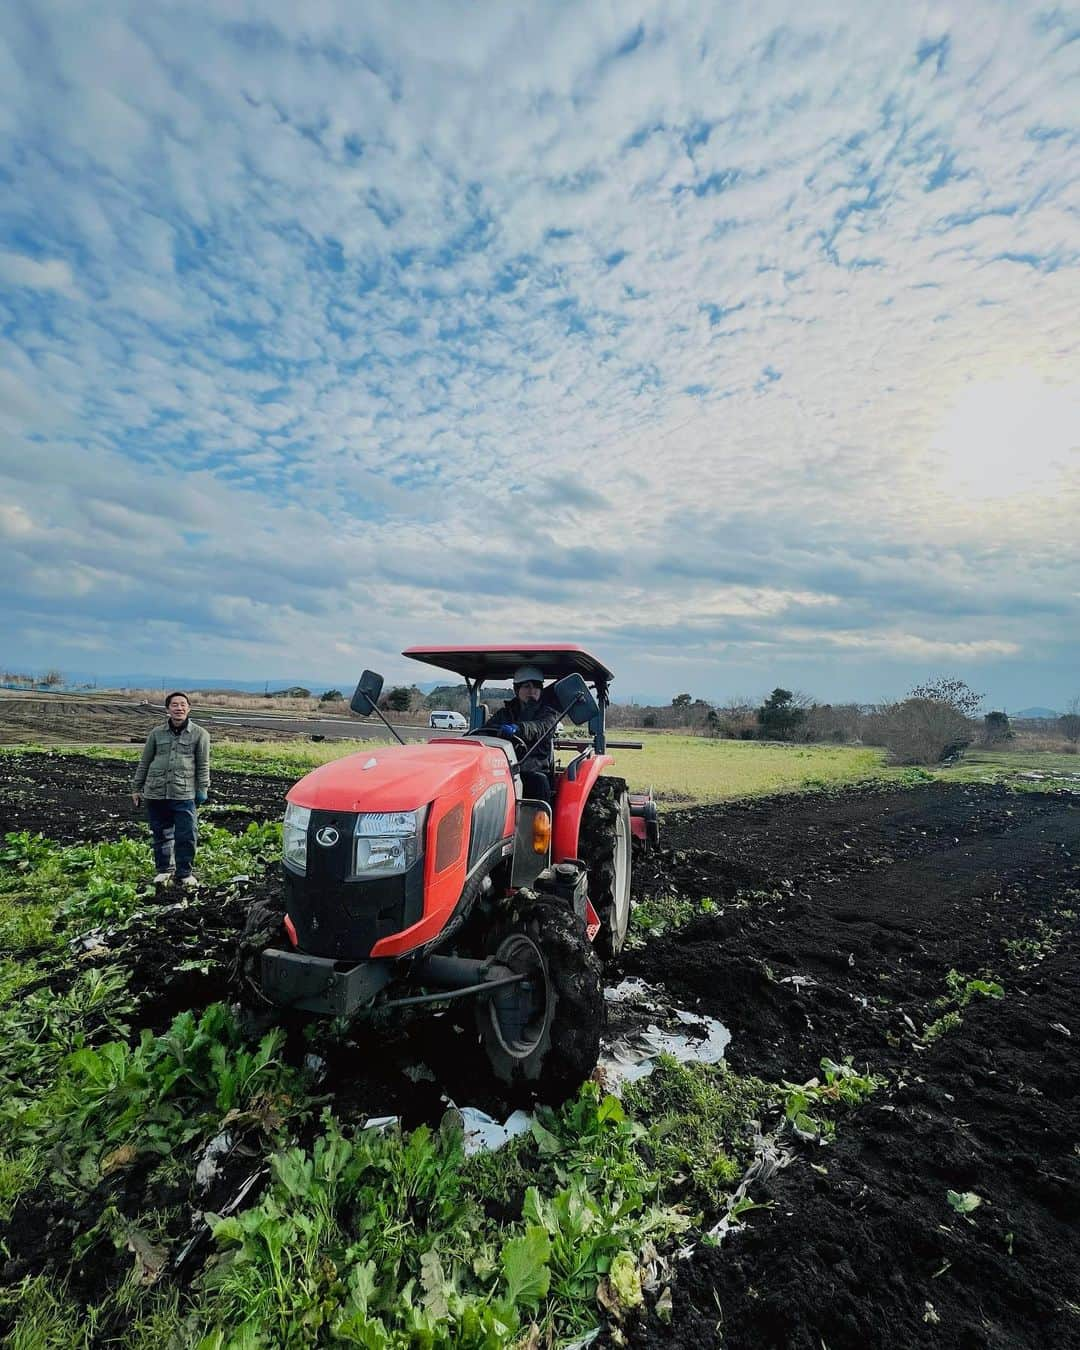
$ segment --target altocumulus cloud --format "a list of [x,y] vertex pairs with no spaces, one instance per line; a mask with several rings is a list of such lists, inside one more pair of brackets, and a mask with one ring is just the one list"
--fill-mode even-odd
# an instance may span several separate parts
[[[281,2],[234,9],[118,4],[7,6],[0,22],[0,550],[8,590],[3,663],[173,667],[214,676],[294,672],[340,680],[355,657],[403,675],[395,654],[406,642],[563,636],[593,644],[618,669],[620,690],[721,694],[793,683],[827,697],[876,697],[948,667],[1004,702],[1065,700],[1080,668],[1080,470],[1075,99],[1080,47],[1063,11],[1026,6],[540,5],[298,6]],[[1007,409],[989,434],[979,408]]]

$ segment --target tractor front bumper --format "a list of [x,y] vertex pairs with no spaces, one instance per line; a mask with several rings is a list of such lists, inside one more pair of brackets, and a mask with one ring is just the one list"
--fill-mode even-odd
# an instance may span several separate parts
[[349,1016],[372,1002],[391,979],[392,963],[387,960],[369,960],[353,963],[270,947],[261,954],[261,984],[264,995],[272,1002],[282,1007],[334,1016]]

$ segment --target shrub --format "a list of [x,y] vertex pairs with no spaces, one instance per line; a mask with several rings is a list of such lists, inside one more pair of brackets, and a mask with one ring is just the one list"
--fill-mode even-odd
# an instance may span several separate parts
[[896,762],[903,764],[931,764],[940,762],[962,752],[974,739],[971,722],[949,704],[926,698],[910,697],[900,702],[883,705],[872,721],[872,738],[888,750]]
[[1007,714],[1000,711],[992,711],[984,716],[983,739],[987,745],[997,745],[1007,742],[1015,737]]
[[718,708],[718,723],[715,734],[728,739],[752,739],[756,737],[758,729],[756,713],[751,701],[738,697],[730,699]]
[[971,720],[983,698],[963,681],[950,677],[941,677],[913,688],[906,699],[900,702],[882,705],[871,721],[871,733],[875,741],[886,748],[899,764],[935,764],[959,756],[974,739],[975,727]]

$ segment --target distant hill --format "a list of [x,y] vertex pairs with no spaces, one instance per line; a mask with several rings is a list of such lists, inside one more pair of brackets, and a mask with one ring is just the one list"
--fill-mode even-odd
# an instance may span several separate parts
[[1010,714],[1013,720],[1054,720],[1059,716],[1058,712],[1042,707],[1035,706]]
[[[63,672],[63,682],[53,687],[53,692],[142,689],[167,691],[177,689],[255,694],[282,694],[293,688],[304,688],[317,698],[330,689],[341,689],[348,698],[356,684],[358,673],[332,682],[307,678],[250,680],[200,677],[131,671],[104,674],[74,670]],[[415,685],[425,696],[437,691],[466,694],[465,684],[448,685],[445,679],[396,681],[388,679],[385,686],[387,690],[398,684]],[[512,697],[512,689],[507,688],[504,693],[500,690],[494,690],[506,698]]]

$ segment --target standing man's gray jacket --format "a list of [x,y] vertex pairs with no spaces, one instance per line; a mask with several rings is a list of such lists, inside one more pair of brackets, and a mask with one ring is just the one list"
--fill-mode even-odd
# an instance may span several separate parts
[[148,737],[132,782],[132,792],[141,794],[146,800],[193,800],[197,793],[207,793],[209,788],[210,738],[208,732],[189,719],[179,733],[174,733],[168,723],[153,730]]

